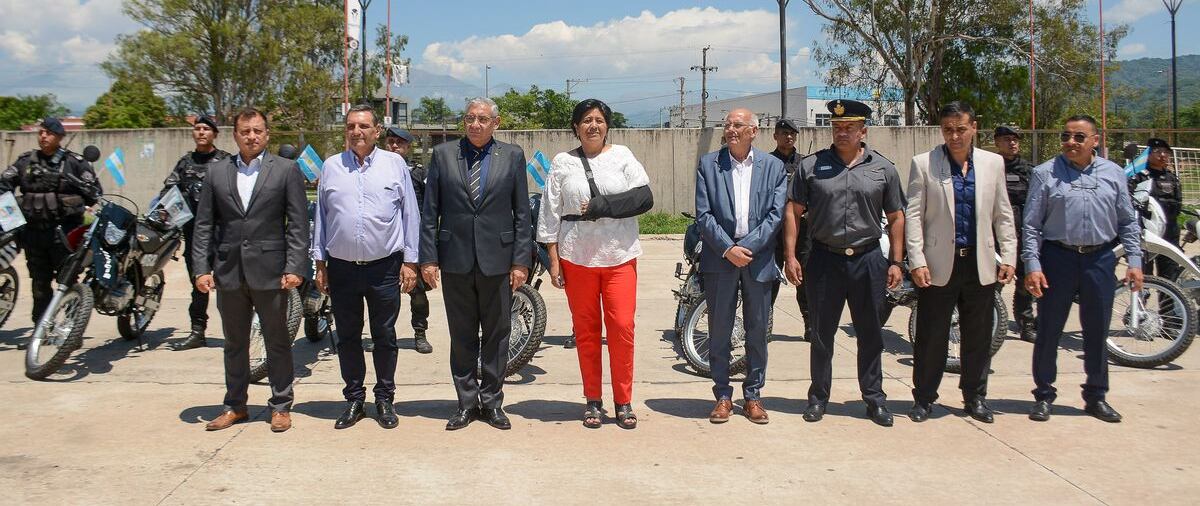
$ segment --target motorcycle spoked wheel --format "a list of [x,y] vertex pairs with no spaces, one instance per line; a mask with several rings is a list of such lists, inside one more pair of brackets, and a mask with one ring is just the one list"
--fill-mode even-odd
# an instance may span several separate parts
[[120,336],[126,340],[139,339],[145,332],[158,310],[165,287],[165,282],[162,272],[158,272],[149,277],[139,290],[139,297],[144,298],[145,304],[136,308],[130,313],[117,316],[117,326]]
[[[250,382],[258,382],[266,378],[269,372],[269,368],[265,342],[261,329],[261,323],[256,313],[252,320],[249,344]],[[303,306],[298,290],[294,289],[288,290],[287,330],[288,334],[288,343],[293,342],[297,334],[303,318]]]
[[322,304],[314,316],[304,316],[304,335],[307,340],[311,342],[320,342],[326,337],[333,333],[333,319],[331,311],[329,307],[330,302],[327,296],[323,296]]
[[538,291],[529,285],[521,285],[513,295],[511,315],[511,331],[505,373],[505,377],[513,376],[532,360],[540,346],[545,330],[547,319],[547,312],[543,298]]
[[[998,289],[994,294],[993,324],[989,349],[989,356],[994,356],[1002,346],[1007,335],[1008,323],[1008,310],[1001,293]],[[957,374],[961,373],[961,332],[958,312],[956,308],[952,314],[948,341],[947,360],[943,371]],[[918,313],[918,306],[914,301],[908,324],[908,338],[911,343],[915,343]]]
[[1176,284],[1160,277],[1148,275],[1144,277],[1142,293],[1142,309],[1139,313],[1137,325],[1133,326],[1133,319],[1131,295],[1127,286],[1121,283],[1116,289],[1109,334],[1105,343],[1111,359],[1115,364],[1139,368],[1151,368],[1167,364],[1180,356],[1190,346],[1197,328],[1196,305]]
[[[711,377],[711,368],[709,364],[709,333],[707,303],[705,298],[700,297],[687,309],[680,341],[683,357],[690,367],[700,376]],[[734,310],[735,317],[731,337],[730,375],[743,374],[747,367],[745,356],[745,334],[741,310],[741,298],[739,293]],[[767,322],[766,334],[769,342],[773,329],[773,310]]]
[[26,350],[26,376],[31,379],[42,380],[59,370],[73,351],[81,347],[83,336],[92,313],[94,300],[91,288],[81,282],[71,287],[63,296],[55,311],[50,317],[49,327],[41,339],[31,339]]
[[16,270],[10,266],[0,270],[0,327],[5,323],[13,311],[19,291],[19,279]]

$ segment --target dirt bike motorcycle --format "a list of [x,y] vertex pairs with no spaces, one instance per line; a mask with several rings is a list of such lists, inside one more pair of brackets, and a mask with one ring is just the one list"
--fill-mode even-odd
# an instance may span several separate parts
[[[59,228],[60,238],[70,251],[56,278],[56,286],[51,300],[36,326],[26,350],[26,377],[37,380],[44,379],[60,369],[71,353],[80,347],[93,309],[100,314],[117,317],[118,333],[126,340],[140,339],[157,313],[165,286],[164,266],[172,260],[182,241],[180,230],[151,212],[153,218],[139,217],[136,204],[118,195],[101,196],[95,221],[66,233]],[[74,184],[82,184],[75,177],[67,175]],[[117,202],[124,201],[129,207]]]
[[[684,240],[684,261],[676,264],[675,277],[683,282],[673,292],[677,302],[674,330],[680,345],[681,354],[687,363],[696,373],[706,377],[712,375],[709,360],[708,312],[699,265],[700,253],[703,247],[694,216],[687,213],[680,213],[693,221],[686,229]],[[731,337],[730,375],[744,373],[747,366],[744,352],[745,332],[740,310],[735,309],[735,319]],[[767,338],[769,342],[773,329],[773,310],[767,324]],[[741,299],[739,294],[736,307],[740,308]]]
[[16,242],[16,236],[21,228],[17,228],[0,234],[0,327],[6,322],[14,309],[19,291],[19,280],[16,270],[13,266],[14,261],[20,250]]
[[[548,270],[549,256],[545,245],[535,241],[527,281],[515,291],[512,299],[511,320],[511,330],[505,377],[513,376],[532,360],[540,346],[544,336],[547,320],[547,312],[544,300],[539,290],[543,280],[539,277]],[[541,205],[541,193],[529,193],[532,232],[536,235],[537,223]]]

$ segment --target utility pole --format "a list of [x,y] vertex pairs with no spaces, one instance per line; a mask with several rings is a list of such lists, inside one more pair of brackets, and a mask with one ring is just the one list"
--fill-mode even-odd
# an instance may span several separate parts
[[715,72],[718,68],[714,66],[712,67],[707,66],[707,53],[711,48],[711,46],[705,46],[702,50],[702,66],[692,66],[690,70],[695,71],[699,70],[702,75],[702,91],[701,95],[702,101],[700,118],[701,128],[707,128],[707,102],[708,94],[706,86],[708,72]]
[[368,94],[366,76],[367,60],[367,41],[366,37],[367,13],[371,0],[358,0],[362,14],[361,37],[361,59],[360,63],[361,67],[361,80],[362,98],[366,103],[370,103],[372,97]]
[[572,85],[577,84],[585,83],[590,81],[587,79],[566,79],[566,96],[569,102],[571,98],[571,89]]
[[681,76],[678,79],[680,87],[679,91],[680,97],[679,111],[680,113],[680,122],[679,126],[686,128],[686,122],[684,118],[685,104],[685,77]]
[[780,77],[781,93],[780,98],[781,102],[781,106],[780,118],[787,118],[787,72],[786,29],[786,7],[790,0],[777,0],[779,5],[780,39]]
[[1177,106],[1178,101],[1177,94],[1177,84],[1176,77],[1177,73],[1176,42],[1176,26],[1175,22],[1177,13],[1181,6],[1183,0],[1163,0],[1164,5],[1170,14],[1171,20],[1171,39],[1172,55],[1171,66],[1172,70],[1171,81],[1171,88],[1172,98],[1171,102],[1172,124],[1172,129],[1178,129]]
[[491,68],[490,65],[485,65],[485,98],[490,98],[489,72]]

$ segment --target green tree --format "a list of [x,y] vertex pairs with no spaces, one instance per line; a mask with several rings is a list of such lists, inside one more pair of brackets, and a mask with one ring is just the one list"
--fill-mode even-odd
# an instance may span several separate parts
[[454,120],[456,114],[446,103],[445,98],[435,97],[421,97],[418,108],[412,112],[417,123],[432,124],[443,124]]
[[146,80],[118,79],[113,83],[108,92],[101,95],[92,106],[88,108],[83,117],[86,127],[90,129],[142,128],[155,128],[167,126],[167,107],[165,101],[154,93],[152,86]]
[[612,123],[609,128],[627,128],[628,122],[626,116],[620,112],[613,111],[612,118]]
[[499,128],[511,130],[536,129],[571,129],[570,119],[574,104],[565,94],[551,89],[542,90],[532,85],[528,92],[521,93],[511,89],[502,96],[494,98],[498,106],[503,120]]
[[1179,124],[1180,128],[1200,128],[1200,101],[1192,103],[1189,107],[1179,109],[1178,112]]
[[68,111],[66,107],[57,101],[56,95],[51,94],[33,96],[18,96],[14,97],[0,96],[0,130],[17,130],[23,125],[31,124],[47,116],[58,116],[65,115]]

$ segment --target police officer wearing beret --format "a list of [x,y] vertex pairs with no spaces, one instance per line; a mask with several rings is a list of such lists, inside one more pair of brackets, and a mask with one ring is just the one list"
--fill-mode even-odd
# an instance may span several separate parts
[[[184,155],[177,163],[165,180],[160,198],[174,187],[179,189],[194,216],[197,210],[199,198],[210,166],[228,160],[231,155],[215,147],[214,142],[220,130],[214,117],[201,115],[195,122],[192,129],[192,137],[195,144],[195,150]],[[191,292],[191,302],[188,309],[191,325],[191,331],[187,338],[175,346],[175,350],[185,350],[206,346],[205,334],[208,318],[207,310],[209,301],[209,293],[199,291],[194,285]],[[182,229],[185,241],[185,251],[191,251],[193,238],[194,221],[188,221]],[[184,255],[186,268],[190,279],[195,277],[192,255]]]
[[[1128,184],[1131,194],[1137,186],[1147,180],[1151,180],[1150,189],[1150,196],[1158,201],[1164,212],[1166,221],[1166,228],[1162,238],[1178,246],[1180,235],[1180,231],[1177,220],[1182,206],[1182,185],[1178,177],[1170,168],[1172,153],[1171,147],[1164,139],[1152,138],[1147,140],[1150,153],[1147,163],[1147,169],[1131,178]],[[1159,255],[1153,262],[1145,266],[1147,274],[1154,274],[1172,280],[1180,273],[1180,266],[1168,258]],[[1143,211],[1143,217],[1148,217],[1148,211]]]
[[[783,162],[790,187],[803,157],[796,149],[798,128],[794,121],[789,119],[781,119],[776,123],[773,136],[776,143],[776,149],[769,154]],[[796,218],[790,210],[792,205],[789,201],[788,208],[784,214],[784,227],[798,226],[799,233],[790,244],[786,235],[781,235],[777,245],[776,260],[782,270],[783,264],[789,256],[786,252],[790,251],[802,263],[806,261],[811,245],[808,239],[807,224],[802,217],[798,224],[791,224]],[[796,298],[805,326],[804,340],[809,340],[812,333],[812,322],[808,308],[806,292],[803,287],[796,286]],[[773,288],[772,305],[777,297],[781,283],[776,282]]]
[[[1018,127],[1002,125],[994,129],[994,141],[996,152],[1004,158],[1006,183],[1009,199],[1014,215],[1014,221],[1019,227],[1022,222],[1023,210],[1028,193],[1030,175],[1034,167],[1032,163],[1021,158],[1020,153],[1021,132]],[[1018,282],[1015,289],[1013,304],[1014,317],[1022,340],[1034,342],[1036,338],[1036,319],[1033,307],[1033,298],[1023,284]],[[1017,262],[1016,277],[1019,281],[1025,276],[1024,262]],[[1021,251],[1021,234],[1018,233],[1017,251]]]
[[[785,231],[791,244],[799,234],[797,223],[807,212],[812,251],[803,267],[794,256],[787,258],[785,272],[793,284],[805,283],[814,329],[810,359],[812,381],[803,418],[811,423],[822,419],[829,399],[832,377],[833,342],[844,306],[848,303],[856,335],[859,385],[870,419],[881,426],[892,426],[893,418],[885,406],[886,397],[882,388],[882,340],[880,315],[885,303],[885,289],[897,287],[904,277],[900,266],[904,251],[904,211],[906,204],[898,173],[892,162],[868,147],[865,141],[871,109],[863,103],[842,99],[828,102],[834,139],[833,145],[804,158],[792,185],[790,197],[795,221]],[[886,214],[891,259],[881,253],[882,220]]]
[[[402,156],[410,168],[410,177],[418,204],[418,209],[423,205],[425,182],[427,170],[422,164],[411,161],[410,153],[413,136],[406,130],[394,126],[388,128],[385,143],[388,150]],[[432,347],[425,336],[428,328],[429,302],[427,295],[427,286],[419,275],[416,284],[409,293],[410,297],[411,324],[414,331],[414,347],[417,352],[423,354],[433,353]],[[365,347],[368,340],[364,339]]]
[[60,120],[53,117],[42,119],[38,133],[38,149],[24,153],[0,175],[0,193],[19,190],[18,203],[28,223],[18,235],[18,243],[24,250],[32,285],[33,306],[32,319],[35,325],[52,297],[51,281],[55,278],[59,267],[69,252],[66,246],[60,242],[56,228],[60,226],[66,233],[82,224],[85,207],[96,203],[102,189],[91,164],[80,155],[60,146],[66,132]]

